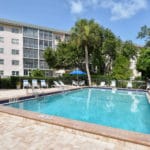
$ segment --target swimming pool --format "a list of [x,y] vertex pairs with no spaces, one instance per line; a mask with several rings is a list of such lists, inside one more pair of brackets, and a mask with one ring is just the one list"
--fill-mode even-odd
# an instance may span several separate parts
[[145,92],[132,91],[114,90],[105,89],[91,88],[84,89],[72,91],[41,97],[10,104],[8,106],[40,113],[68,118],[96,124],[132,131],[150,134],[150,118],[149,120],[150,112],[150,106],[148,103]]

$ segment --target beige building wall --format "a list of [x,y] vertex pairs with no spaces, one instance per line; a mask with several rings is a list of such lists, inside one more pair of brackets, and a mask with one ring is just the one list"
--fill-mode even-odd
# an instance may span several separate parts
[[[4,37],[4,42],[0,42],[0,48],[4,48],[4,52],[2,53],[0,53],[0,59],[4,59],[4,64],[0,64],[0,70],[3,70],[4,72],[4,76],[11,76],[13,71],[17,72],[17,70],[22,77],[23,73],[23,40],[22,27],[13,26],[9,26],[1,24],[0,25],[4,27],[4,31],[0,31],[0,37]],[[19,50],[19,54],[12,54],[12,49],[17,50]],[[19,31],[19,33],[12,33],[12,29],[18,29]],[[12,62],[14,60],[19,61],[19,64],[13,65]],[[17,42],[17,41],[14,40],[18,40],[18,43],[11,43],[13,42]]]

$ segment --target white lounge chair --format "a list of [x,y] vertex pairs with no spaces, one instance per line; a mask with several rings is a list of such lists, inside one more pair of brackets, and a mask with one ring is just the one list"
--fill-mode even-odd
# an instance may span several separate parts
[[100,82],[100,87],[105,87],[106,86],[105,81],[101,81],[103,82]]
[[79,86],[84,86],[85,85],[85,81],[84,80],[79,82]]
[[57,81],[53,81],[54,84],[53,87],[62,87]]
[[29,80],[23,80],[23,88],[30,88],[31,86],[29,82],[27,81]]
[[39,88],[39,87],[38,83],[36,79],[33,79],[32,82],[32,88]]
[[78,86],[78,82],[73,80],[72,83],[73,86]]
[[68,86],[63,83],[65,82],[63,82],[60,80],[59,79],[59,84],[62,86]]
[[147,90],[150,90],[150,82],[147,82],[146,87]]
[[42,87],[40,88],[48,88],[48,84],[44,81],[46,80],[41,80],[40,86]]
[[116,81],[114,80],[112,80],[110,86],[111,87],[116,87]]
[[128,81],[127,86],[127,88],[132,88],[132,81]]

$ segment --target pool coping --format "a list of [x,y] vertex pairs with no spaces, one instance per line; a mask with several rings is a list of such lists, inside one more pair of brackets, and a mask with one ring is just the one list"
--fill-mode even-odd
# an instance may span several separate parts
[[150,135],[129,131],[104,126],[80,121],[68,119],[61,117],[54,116],[42,114],[37,113],[29,111],[13,108],[6,106],[0,106],[0,112],[21,117],[47,123],[59,126],[63,126],[63,127],[81,131],[106,137],[124,141],[138,144],[148,146],[150,146]]
[[[69,119],[61,117],[54,116],[37,113],[25,110],[23,110],[6,106],[4,106],[0,105],[0,112],[6,113],[12,115],[18,116],[34,120],[47,123],[65,127],[68,128],[81,131],[90,133],[115,139],[130,142],[147,146],[150,146],[150,135],[136,132],[129,131],[116,128],[108,127],[85,122],[74,120]],[[55,92],[49,93],[44,94],[44,95],[60,93],[60,91]],[[75,90],[77,90],[76,88]],[[70,89],[69,91],[71,91]]]

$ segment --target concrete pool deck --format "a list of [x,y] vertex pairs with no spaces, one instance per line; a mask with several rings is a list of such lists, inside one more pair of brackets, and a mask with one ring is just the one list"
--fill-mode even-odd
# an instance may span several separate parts
[[65,90],[77,89],[80,87],[70,86],[65,86],[67,87],[52,88],[46,88],[34,89],[28,88],[30,89],[0,89],[0,101],[7,99],[12,99],[14,98],[19,99],[20,97],[31,96],[37,94],[43,94],[57,92]]
[[[55,119],[57,123],[51,123],[54,119],[53,117],[45,118],[48,116],[42,115],[34,116],[31,112],[25,114],[25,112],[20,110],[13,110],[13,108],[8,109],[7,107],[1,106],[0,107],[0,149],[57,149],[55,150],[63,149],[96,149],[121,150],[149,150],[150,147],[147,144],[147,146],[113,138],[105,136],[89,133],[80,130],[80,131],[73,128],[67,128],[67,126],[62,126],[59,124],[63,123],[63,119],[59,118]],[[21,97],[26,95],[21,95],[21,91],[15,90],[6,90],[5,97],[6,95],[10,96],[12,93],[20,93]],[[51,89],[46,89],[45,93],[55,92],[61,89],[53,88]],[[141,137],[145,138],[145,141],[150,141],[150,135],[146,136],[147,135]],[[79,126],[79,124],[74,121],[70,122],[73,126]],[[3,92],[4,90],[0,91],[0,97]],[[121,132],[115,134],[122,134]],[[37,117],[41,117],[40,119]],[[135,139],[138,137],[134,137]],[[48,120],[49,118],[50,122]],[[85,127],[88,128],[88,126]]]
[[98,135],[91,134],[84,132],[67,128],[46,123],[25,118],[7,114],[5,113],[0,113],[0,149],[4,149],[3,150],[7,149],[20,150],[20,149],[24,150],[28,149],[29,150],[33,150],[37,149],[41,150],[45,149],[50,150],[50,149],[57,150],[78,150],[76,149],[85,150],[91,150],[95,149],[100,150],[133,150],[149,150],[148,146],[141,145],[123,141],[102,136]]

